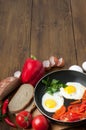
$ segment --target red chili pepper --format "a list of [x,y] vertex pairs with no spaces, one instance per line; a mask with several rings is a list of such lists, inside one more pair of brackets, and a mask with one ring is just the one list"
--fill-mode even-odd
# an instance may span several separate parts
[[35,60],[31,58],[28,58],[25,62],[23,68],[22,67],[21,79],[22,83],[29,83],[35,86],[35,85],[38,81],[44,74],[45,71],[43,65],[41,61],[35,59]]
[[6,114],[7,112],[7,108],[9,101],[10,100],[6,99],[3,104],[2,109],[2,114]]
[[[10,100],[6,99],[3,104],[2,109],[2,113],[3,115],[7,114],[7,109],[9,101]],[[16,125],[12,122],[11,121],[7,115],[4,119],[6,123],[13,127],[16,127]]]

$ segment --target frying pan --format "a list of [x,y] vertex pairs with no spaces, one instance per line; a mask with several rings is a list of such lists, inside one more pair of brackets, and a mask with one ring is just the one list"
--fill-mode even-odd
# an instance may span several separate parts
[[[84,86],[86,86],[86,75],[83,73],[75,71],[69,70],[61,70],[59,71],[54,71],[47,74],[39,80],[35,87],[34,96],[35,103],[39,111],[49,119],[54,122],[58,124],[65,125],[73,126],[76,125],[80,125],[82,123],[86,123],[86,119],[76,121],[70,122],[66,122],[58,120],[53,119],[52,117],[52,113],[50,113],[44,110],[44,108],[42,106],[42,96],[44,95],[46,87],[42,82],[42,80],[46,80],[48,77],[50,80],[55,79],[59,80],[63,83],[72,82],[78,82],[82,84]],[[68,106],[70,101],[67,99],[65,101],[65,105]]]

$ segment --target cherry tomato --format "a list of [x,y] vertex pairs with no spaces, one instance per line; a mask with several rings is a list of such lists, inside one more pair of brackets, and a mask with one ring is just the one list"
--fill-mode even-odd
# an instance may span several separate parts
[[39,115],[35,117],[34,118],[32,121],[32,126],[34,130],[48,130],[49,125],[48,122],[48,120],[44,117],[46,116],[40,115]]
[[16,122],[19,127],[24,128],[28,128],[30,125],[32,121],[32,115],[27,111],[22,111],[19,113],[18,114],[16,117]]

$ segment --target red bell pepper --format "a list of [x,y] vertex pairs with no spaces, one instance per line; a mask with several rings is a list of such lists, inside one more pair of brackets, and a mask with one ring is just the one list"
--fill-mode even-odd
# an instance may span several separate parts
[[21,75],[21,79],[22,83],[29,83],[33,85],[34,87],[38,81],[44,74],[45,70],[43,66],[42,62],[36,59],[29,58],[27,59],[26,60],[22,69]]

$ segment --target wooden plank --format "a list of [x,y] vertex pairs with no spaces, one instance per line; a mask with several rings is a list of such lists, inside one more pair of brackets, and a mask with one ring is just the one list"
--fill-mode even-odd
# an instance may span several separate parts
[[[48,59],[50,55],[55,55],[59,57],[63,57],[65,59],[66,65],[65,63],[65,68],[68,68],[71,64],[75,64],[77,63],[76,58],[76,52],[75,48],[73,32],[72,27],[72,18],[70,4],[70,0],[36,0],[34,1],[33,2],[32,18],[31,35],[31,53],[37,57],[37,58],[41,60]],[[61,126],[56,124],[52,124],[51,122],[51,128],[49,129],[56,130],[60,130],[64,128],[66,126]]]
[[29,0],[0,0],[0,79],[4,79],[2,78],[12,75],[16,70],[20,70],[22,66],[24,61],[30,54],[30,36],[31,14],[32,0],[28,1]]
[[86,4],[86,0],[71,0],[72,13],[73,19],[74,28],[75,42],[76,43],[77,57],[78,63],[81,67],[82,63],[86,60],[86,16],[85,18],[86,14],[86,6],[85,8]]
[[[32,0],[28,1],[29,0],[0,0],[0,80],[4,78],[12,75],[16,70],[20,70],[26,57],[28,57],[30,53],[30,36],[31,14]],[[13,128],[8,125],[4,122],[0,123],[0,130],[3,130],[8,129],[13,130]]]
[[[85,24],[84,19],[85,21],[85,17],[81,18],[80,17],[85,15],[85,10],[83,9],[82,13],[78,12],[80,7],[84,7],[85,3],[85,1],[82,2],[79,0],[79,4],[76,0],[70,3],[70,0],[32,0],[20,0],[0,0],[0,58],[0,79],[2,79],[5,77],[12,75],[15,70],[21,69],[22,66],[24,61],[30,54],[31,53],[41,60],[49,58],[49,56],[54,55],[58,56],[59,57],[64,57],[66,63],[65,64],[65,68],[67,68],[72,64],[76,64],[78,58],[78,63],[80,64],[85,57],[81,52],[83,51],[80,48],[82,48],[81,44],[79,43],[79,48],[78,48],[78,44],[78,40],[81,40],[81,42],[84,48],[84,52],[86,51],[85,44]],[[50,130],[61,130],[65,127],[64,126],[60,126],[56,124],[51,124]],[[4,130],[6,129],[11,130],[15,129],[10,127],[4,123],[0,123],[0,130]],[[77,25],[77,19],[75,23],[75,19],[77,16],[78,15],[80,23]],[[38,110],[34,111],[34,115],[39,114]],[[81,32],[77,32],[79,25],[82,27],[79,27]],[[73,29],[73,25],[74,23],[74,27]],[[78,49],[78,53],[76,53]],[[82,56],[80,56],[80,52]],[[69,130],[73,130],[72,128]],[[29,129],[27,130],[31,130],[33,129]],[[83,33],[83,35],[80,34]],[[32,15],[31,13],[32,10]],[[72,15],[71,13],[72,10]],[[83,31],[82,29],[83,26]],[[84,39],[83,37],[84,34]],[[75,47],[76,44],[76,49]]]
[[37,0],[33,1],[33,6],[32,23],[31,40],[31,53],[37,57],[37,58],[42,60],[47,59],[52,55],[55,55],[59,57],[64,57],[66,64],[65,68],[67,68],[72,64],[76,64],[76,55],[74,45],[74,41],[72,27],[71,9],[70,8],[70,0]]

